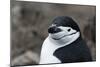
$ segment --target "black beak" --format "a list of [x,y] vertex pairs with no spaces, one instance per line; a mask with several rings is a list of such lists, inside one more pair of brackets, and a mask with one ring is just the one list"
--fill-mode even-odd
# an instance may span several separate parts
[[51,26],[53,27],[49,27],[48,32],[54,34],[52,33],[57,33],[63,31],[59,28],[56,27],[58,26]]

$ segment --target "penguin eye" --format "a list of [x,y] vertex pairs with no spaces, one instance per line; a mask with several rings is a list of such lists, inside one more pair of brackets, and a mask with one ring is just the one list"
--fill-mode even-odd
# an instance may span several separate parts
[[66,30],[69,32],[71,29]]

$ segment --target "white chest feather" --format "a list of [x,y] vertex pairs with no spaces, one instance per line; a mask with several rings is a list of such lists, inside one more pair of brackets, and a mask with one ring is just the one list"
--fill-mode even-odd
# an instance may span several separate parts
[[40,64],[44,64],[53,63],[61,63],[61,61],[53,55],[53,53],[57,48],[58,46],[50,42],[48,38],[44,41],[44,42],[42,46],[41,54],[40,59]]

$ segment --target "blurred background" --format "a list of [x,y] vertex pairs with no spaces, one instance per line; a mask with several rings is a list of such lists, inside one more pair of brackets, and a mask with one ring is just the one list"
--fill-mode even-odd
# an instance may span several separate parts
[[29,2],[21,1],[11,0],[11,64],[12,66],[17,65],[37,65],[39,63],[41,47],[44,40],[48,35],[48,31],[47,33],[48,28],[52,21],[54,17],[59,16],[69,16],[73,18],[78,24],[81,30],[82,36],[86,42],[90,50],[92,55],[92,58],[95,62],[96,58],[96,25],[96,6],[83,5],[65,4],[61,4],[53,3],[55,4],[50,3],[34,2]]

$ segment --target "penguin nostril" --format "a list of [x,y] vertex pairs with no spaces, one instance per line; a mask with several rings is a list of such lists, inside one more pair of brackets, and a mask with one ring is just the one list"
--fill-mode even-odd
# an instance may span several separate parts
[[66,30],[69,32],[71,29]]

